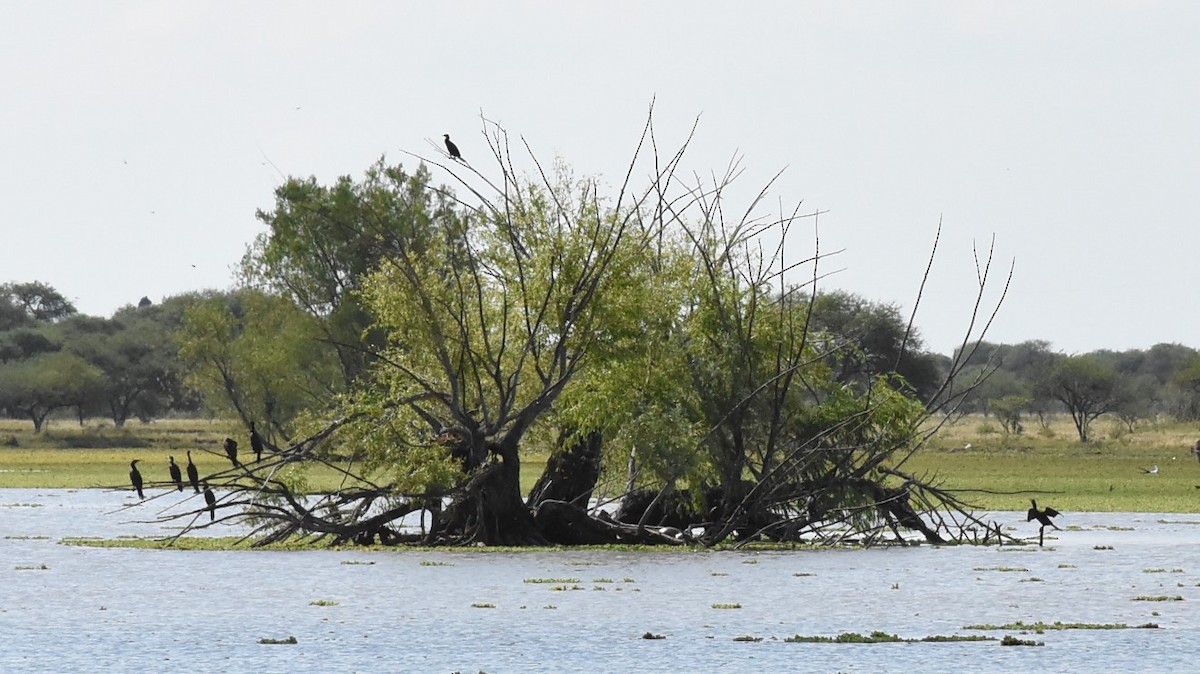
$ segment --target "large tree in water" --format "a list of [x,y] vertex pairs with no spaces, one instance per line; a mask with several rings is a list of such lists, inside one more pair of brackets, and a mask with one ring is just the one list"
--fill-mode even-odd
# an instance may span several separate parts
[[[852,386],[836,380],[829,365],[847,342],[812,320],[819,254],[788,258],[787,231],[805,218],[794,209],[762,220],[756,213],[764,191],[732,221],[725,194],[737,170],[711,183],[683,181],[678,171],[690,139],[664,158],[649,119],[623,181],[609,192],[598,179],[578,179],[560,164],[547,168],[529,151],[513,152],[502,128],[486,126],[492,169],[434,163],[457,183],[455,191],[422,182],[420,203],[455,204],[453,216],[423,218],[420,232],[406,232],[390,219],[412,215],[396,205],[413,184],[395,185],[391,196],[357,197],[342,206],[372,239],[370,270],[354,281],[330,275],[372,320],[358,342],[341,335],[342,347],[365,357],[361,373],[307,438],[262,461],[226,472],[221,508],[245,505],[271,541],[299,532],[327,536],[333,541],[415,540],[395,527],[398,518],[421,509],[433,518],[420,541],[456,544],[517,544],[643,541],[719,543],[729,537],[795,539],[806,533],[914,529],[933,542],[950,532],[938,521],[927,523],[921,513],[955,505],[954,498],[898,469],[923,438],[924,408],[885,373]],[[282,464],[322,460],[348,476],[336,493],[305,498],[277,477]],[[587,509],[593,491],[617,496],[628,490],[648,496],[635,516],[615,519]],[[527,503],[521,488],[521,466],[530,449],[553,450],[546,470]],[[670,504],[686,531],[671,531],[653,512]],[[332,315],[327,302],[311,304],[314,315]],[[279,278],[277,288],[300,287],[302,279]],[[640,188],[632,176],[650,175]]]

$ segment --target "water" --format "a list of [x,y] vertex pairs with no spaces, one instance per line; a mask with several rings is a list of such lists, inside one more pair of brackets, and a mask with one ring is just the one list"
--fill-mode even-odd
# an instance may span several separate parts
[[[190,671],[393,672],[794,672],[1030,672],[1187,671],[1200,629],[1200,515],[1066,514],[1063,524],[1079,528],[1058,533],[1045,547],[933,548],[736,553],[682,552],[435,553],[402,551],[202,552],[83,548],[59,544],[64,536],[170,535],[171,531],[127,520],[148,517],[154,508],[115,512],[129,497],[97,490],[0,490],[0,672],[119,671],[187,667]],[[955,634],[1009,635],[965,630],[965,625],[1008,622],[1159,623],[1160,629],[1046,631],[1043,635],[1017,635],[1044,642],[1044,647],[1000,647],[998,643],[822,644],[785,643],[786,636],[882,631],[908,638]],[[1037,535],[1020,513],[995,515],[1023,535]],[[261,645],[258,639],[296,637],[297,645]],[[1182,601],[1140,601],[1140,597],[1183,597]],[[758,642],[734,642],[739,635],[763,638]],[[645,631],[666,636],[660,640],[644,640]]]

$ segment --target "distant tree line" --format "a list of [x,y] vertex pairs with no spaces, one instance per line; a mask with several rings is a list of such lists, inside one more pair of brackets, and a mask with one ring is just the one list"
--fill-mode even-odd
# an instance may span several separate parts
[[[153,303],[147,298],[118,310],[111,318],[82,315],[57,289],[38,281],[0,284],[0,409],[7,417],[29,419],[37,432],[50,417],[107,417],[119,428],[130,418],[146,421],[165,416],[229,415],[248,423],[257,419],[274,437],[286,442],[304,411],[322,409],[350,387],[382,344],[356,286],[383,252],[364,243],[334,242],[340,235],[333,226],[317,232],[314,224],[289,230],[281,222],[289,212],[283,208],[262,216],[277,224],[274,237],[257,242],[246,257],[242,289],[188,293]],[[1091,422],[1105,414],[1133,430],[1139,422],[1160,418],[1200,422],[1200,351],[1184,345],[1163,342],[1150,348],[1070,354],[1054,351],[1049,341],[1033,340],[1011,345],[977,341],[948,356],[922,351],[918,336],[902,350],[907,324],[898,307],[837,290],[817,293],[811,300],[810,326],[827,341],[824,358],[834,382],[863,388],[883,374],[930,406],[962,393],[955,412],[993,416],[1007,434],[1023,433],[1029,424],[1045,425],[1052,414],[1070,414],[1082,441],[1088,440]],[[306,256],[301,242],[330,238],[328,256]],[[958,358],[965,364],[936,400],[937,388]],[[330,196],[281,194],[281,204]],[[313,185],[292,181],[283,190],[314,189]]]
[[978,342],[963,350],[967,365],[956,378],[960,389],[978,382],[963,398],[957,412],[993,415],[1007,433],[1023,433],[1028,423],[1045,425],[1050,414],[1063,413],[1071,415],[1081,441],[1088,441],[1091,422],[1103,415],[1116,419],[1131,432],[1139,422],[1162,418],[1190,421],[1200,421],[1200,353],[1191,347],[1172,343],[1160,343],[1146,350],[1134,349],[1121,352],[1101,350],[1083,354],[1069,354],[1053,351],[1049,341],[1033,340],[1014,345]]

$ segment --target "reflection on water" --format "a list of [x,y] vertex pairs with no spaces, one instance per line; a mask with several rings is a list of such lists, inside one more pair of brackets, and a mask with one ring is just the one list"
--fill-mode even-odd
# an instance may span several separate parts
[[[0,490],[0,672],[118,671],[186,667],[191,671],[468,672],[914,671],[1065,672],[1104,671],[1189,671],[1200,626],[1200,515],[1067,514],[1062,524],[1078,526],[1047,539],[1047,548],[933,548],[737,553],[688,552],[479,554],[468,552],[192,552],[78,548],[57,543],[64,536],[170,535],[170,530],[127,522],[153,513],[119,509],[129,495],[97,490]],[[972,633],[1000,637],[1010,632],[968,632],[965,625],[1017,622],[1158,623],[1161,629],[1051,631],[1022,637],[1045,642],[1044,647],[1002,647],[998,643],[838,644],[784,643],[786,636],[882,631],[908,637]],[[996,515],[1021,535],[1037,535],[1022,513]],[[297,645],[260,645],[258,639],[296,637]],[[665,635],[663,640],[642,640],[644,632]],[[759,642],[733,641],[740,636],[761,637]]]

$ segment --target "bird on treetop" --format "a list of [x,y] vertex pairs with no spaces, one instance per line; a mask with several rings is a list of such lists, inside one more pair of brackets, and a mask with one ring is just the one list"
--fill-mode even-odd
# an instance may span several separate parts
[[462,155],[456,144],[451,141],[448,134],[444,134],[444,140],[447,151],[452,158],[458,160],[462,160]]

